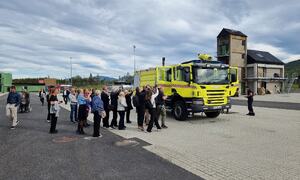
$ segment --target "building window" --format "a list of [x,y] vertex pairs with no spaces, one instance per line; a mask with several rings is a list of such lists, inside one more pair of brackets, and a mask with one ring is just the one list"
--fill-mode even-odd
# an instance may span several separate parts
[[243,68],[245,67],[241,68],[241,73],[242,79],[245,79],[246,74],[245,73],[245,68]]
[[229,54],[229,46],[226,44],[227,45],[223,45],[219,46],[219,55],[224,56],[230,55]]
[[246,44],[246,40],[242,40],[242,45],[245,46]]
[[159,69],[159,80],[165,81],[169,81],[170,83],[171,79],[171,74],[172,76],[171,68],[163,68]]
[[242,59],[245,59],[245,54],[242,54]]
[[188,82],[188,78],[189,80],[188,76],[191,74],[189,73],[190,71],[189,67],[178,67],[176,68],[176,72],[175,79],[178,81],[183,81]]

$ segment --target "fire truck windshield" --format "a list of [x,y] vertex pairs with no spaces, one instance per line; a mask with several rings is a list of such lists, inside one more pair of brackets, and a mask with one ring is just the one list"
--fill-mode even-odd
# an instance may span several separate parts
[[228,68],[202,68],[198,67],[194,69],[194,82],[198,84],[227,84],[229,83],[228,72]]

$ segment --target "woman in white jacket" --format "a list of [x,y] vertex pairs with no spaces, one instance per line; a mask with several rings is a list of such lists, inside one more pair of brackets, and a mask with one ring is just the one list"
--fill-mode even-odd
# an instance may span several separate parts
[[50,118],[51,122],[50,131],[51,134],[54,134],[58,132],[56,129],[57,120],[59,116],[60,107],[59,104],[63,101],[58,101],[57,95],[58,93],[58,89],[52,89],[51,92],[49,100],[51,106],[50,107]]
[[124,121],[125,113],[127,106],[125,95],[125,94],[122,90],[119,94],[118,99],[118,103],[117,110],[119,114],[120,117],[118,129],[121,130],[125,130],[126,128],[125,124],[124,126]]

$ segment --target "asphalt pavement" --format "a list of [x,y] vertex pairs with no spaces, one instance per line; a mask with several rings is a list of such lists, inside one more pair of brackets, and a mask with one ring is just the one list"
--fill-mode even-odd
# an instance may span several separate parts
[[33,111],[29,113],[18,114],[18,118],[20,122],[16,129],[10,130],[10,124],[5,116],[5,102],[6,96],[0,97],[0,179],[7,180],[29,179],[31,180],[70,179],[74,180],[113,179],[131,180],[138,179],[170,179],[174,180],[179,179],[201,179],[201,178],[144,149],[143,146],[147,146],[148,144],[139,139],[135,139],[127,140],[105,129],[101,129],[102,138],[94,139],[88,139],[92,134],[92,126],[84,130],[88,134],[83,136],[75,134],[76,124],[71,123],[68,117],[69,113],[62,108],[57,126],[58,134],[53,135],[48,133],[50,124],[46,122],[47,109],[46,106],[42,107],[36,95],[32,95],[31,100]]

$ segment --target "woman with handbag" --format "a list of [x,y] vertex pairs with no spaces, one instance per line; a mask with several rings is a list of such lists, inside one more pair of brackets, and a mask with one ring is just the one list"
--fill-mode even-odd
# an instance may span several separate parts
[[58,91],[58,89],[54,88],[56,89],[51,89],[49,100],[50,104],[50,119],[51,123],[50,128],[50,133],[53,134],[57,133],[58,131],[56,129],[57,120],[59,116],[59,112],[60,108],[59,104],[63,101],[59,102],[57,97]]

